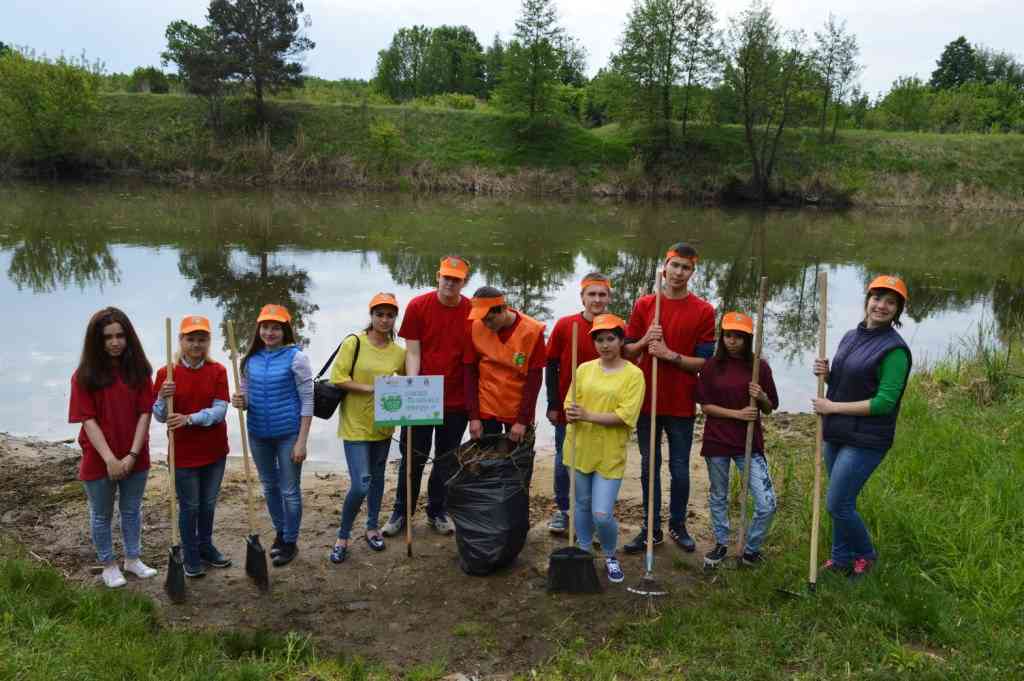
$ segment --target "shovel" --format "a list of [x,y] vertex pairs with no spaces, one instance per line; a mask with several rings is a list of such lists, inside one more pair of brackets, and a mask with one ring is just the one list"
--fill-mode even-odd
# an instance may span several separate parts
[[[636,585],[628,587],[629,591],[645,598],[648,614],[655,611],[654,599],[667,596],[669,591],[654,578],[654,530],[653,526],[654,514],[655,456],[657,428],[656,424],[658,385],[658,358],[652,355],[650,425],[648,465],[647,513],[647,529],[645,563],[645,574]],[[654,324],[660,323],[660,308],[662,281],[662,272],[660,269],[656,277],[655,292],[655,307]]]
[[[823,417],[817,414],[817,423],[815,461],[815,471],[813,489],[811,534],[810,538],[807,592],[812,594],[816,592],[818,565],[818,539],[820,520],[820,504],[822,477],[823,439]],[[818,359],[826,359],[827,326],[827,294],[828,282],[827,271],[818,273],[817,284],[819,293]],[[825,397],[825,376],[817,376],[817,397]],[[784,588],[777,588],[778,593],[799,598],[806,597],[805,593]]]
[[[570,443],[570,454],[569,535],[570,546],[555,550],[549,557],[549,566],[547,578],[547,592],[552,593],[597,593],[602,590],[595,571],[593,554],[584,550],[576,545],[575,528],[575,488],[576,472],[574,468],[578,427],[574,426]],[[572,324],[572,397],[574,407],[577,401],[576,371],[578,362],[578,324]]]
[[[739,539],[736,554],[737,565],[742,565],[742,555],[745,547],[748,528],[747,501],[751,471],[751,465],[753,438],[757,421],[751,421],[747,423],[744,458],[744,467],[742,482]],[[764,316],[767,294],[767,276],[762,276],[760,280],[758,323],[754,348],[753,363],[751,382],[758,383],[763,341]],[[758,407],[755,398],[750,398],[749,404],[753,407]]]
[[[245,572],[255,583],[260,590],[266,592],[270,588],[267,564],[267,558],[255,528],[253,502],[249,447],[244,410],[240,408],[237,411],[239,417],[241,441],[243,452],[243,461],[246,484],[246,508],[249,533],[246,542]],[[237,344],[232,321],[228,319],[226,323],[231,354],[233,376],[237,393],[240,389],[238,355]]]
[[[180,545],[179,530],[177,518],[177,505],[176,492],[174,434],[173,430],[168,429],[167,433],[168,441],[168,481],[171,534],[172,544],[169,550],[167,573],[165,583],[165,590],[171,602],[177,604],[185,602],[186,598],[186,591],[182,549]],[[166,380],[173,382],[172,330],[170,317],[165,319],[167,353]],[[173,413],[173,395],[167,399],[167,414]]]

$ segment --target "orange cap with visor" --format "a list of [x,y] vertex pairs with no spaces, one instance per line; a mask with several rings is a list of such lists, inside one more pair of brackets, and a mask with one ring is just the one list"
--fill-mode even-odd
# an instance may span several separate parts
[[737,331],[753,335],[754,329],[754,323],[752,318],[740,312],[728,312],[723,315],[721,326],[722,331]]
[[893,291],[899,294],[903,299],[905,304],[909,300],[907,287],[903,280],[898,277],[890,275],[881,275],[872,280],[867,289],[869,291],[873,289],[884,289]]
[[469,263],[459,257],[451,256],[441,258],[439,269],[439,275],[461,279],[465,280],[469,275]]
[[387,305],[395,307],[396,311],[399,307],[397,299],[393,293],[381,292],[373,296],[369,304],[368,308],[371,312],[376,307],[382,305]]
[[273,304],[269,304],[262,307],[256,323],[267,321],[273,321],[290,324],[292,319],[290,314],[286,308],[282,306]]
[[613,314],[608,313],[595,316],[590,332],[591,336],[599,331],[619,329],[625,330],[626,323],[619,317]]
[[471,299],[471,310],[468,316],[469,320],[480,320],[484,318],[493,307],[506,305],[506,300],[504,295],[484,298],[477,298],[475,297]]
[[210,333],[211,329],[210,322],[206,317],[197,315],[190,315],[183,318],[181,321],[179,332],[182,336],[194,332],[203,332]]

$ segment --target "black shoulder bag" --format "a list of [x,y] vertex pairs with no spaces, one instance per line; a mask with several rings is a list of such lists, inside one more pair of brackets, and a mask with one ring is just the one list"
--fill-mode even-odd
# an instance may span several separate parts
[[324,365],[314,380],[314,416],[323,419],[331,419],[346,395],[345,390],[329,382],[329,378],[324,378],[324,374],[328,371],[341,347],[347,338],[351,336],[356,338],[356,346],[349,374],[351,376],[358,358],[360,347],[359,337],[353,333],[344,338]]

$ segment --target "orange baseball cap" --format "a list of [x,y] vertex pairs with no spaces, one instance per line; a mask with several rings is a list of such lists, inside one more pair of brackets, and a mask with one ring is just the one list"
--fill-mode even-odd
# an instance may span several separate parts
[[390,293],[382,292],[374,295],[369,304],[369,310],[371,311],[376,307],[382,305],[389,305],[395,307],[397,312],[399,306],[397,300],[394,294]]
[[604,330],[612,330],[618,328],[624,331],[626,324],[621,318],[613,314],[608,313],[595,316],[590,332],[592,334]]
[[724,331],[738,331],[753,335],[754,327],[754,323],[752,318],[740,312],[726,312],[723,316],[720,328]]
[[439,275],[463,279],[469,278],[469,263],[457,256],[448,256],[441,259],[439,269]]
[[183,318],[180,325],[179,333],[183,335],[198,331],[209,333],[211,332],[211,328],[209,320],[205,316],[190,315]]
[[901,295],[905,304],[909,299],[907,287],[903,280],[898,277],[890,275],[881,275],[872,280],[867,289],[869,291],[873,289],[885,289],[893,291]]
[[480,298],[472,297],[471,302],[472,307],[467,319],[472,320],[479,320],[484,318],[493,307],[502,305],[506,305],[506,297],[503,295],[494,297]]
[[257,324],[264,321],[275,321],[290,324],[292,319],[290,314],[286,308],[282,306],[273,304],[269,304],[262,307],[257,320]]

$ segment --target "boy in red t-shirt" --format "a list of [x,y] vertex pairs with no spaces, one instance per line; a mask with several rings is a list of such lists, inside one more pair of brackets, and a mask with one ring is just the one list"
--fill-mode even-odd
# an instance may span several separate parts
[[[406,376],[444,375],[444,424],[437,426],[417,426],[412,428],[411,438],[414,455],[411,482],[411,507],[415,513],[424,468],[431,450],[431,440],[433,436],[434,463],[428,480],[427,523],[441,534],[452,534],[455,528],[447,516],[445,482],[450,476],[453,459],[451,452],[460,445],[468,422],[464,385],[463,351],[467,340],[470,302],[461,292],[469,276],[469,263],[460,256],[450,255],[441,259],[437,279],[438,287],[409,301],[398,335],[406,341]],[[393,513],[381,531],[387,536],[396,535],[404,529],[407,488],[404,474],[400,474]],[[406,446],[402,445],[401,471],[405,470]],[[403,434],[401,442],[407,441]]]
[[[706,301],[689,292],[688,283],[694,272],[698,258],[696,250],[684,243],[677,243],[668,250],[662,265],[660,323],[654,323],[656,301],[653,293],[636,300],[626,331],[625,356],[639,359],[647,387],[641,414],[637,424],[637,435],[641,458],[641,475],[645,524],[647,516],[648,492],[648,457],[650,453],[652,357],[658,357],[658,383],[657,412],[655,421],[654,540],[655,546],[663,541],[661,526],[661,433],[668,436],[670,476],[669,532],[674,541],[687,552],[695,551],[696,546],[685,525],[689,493],[689,458],[692,442],[695,412],[694,392],[697,374],[714,351],[715,329],[715,309]],[[642,527],[637,536],[623,547],[627,553],[639,553],[646,549],[646,527]]]
[[561,318],[556,322],[548,341],[546,352],[547,360],[545,381],[547,387],[548,419],[555,428],[555,456],[553,485],[557,508],[548,524],[548,528],[552,533],[561,534],[568,529],[569,487],[569,473],[563,462],[563,454],[566,429],[566,419],[563,405],[572,380],[572,326],[578,326],[577,349],[579,364],[599,358],[590,334],[593,318],[606,312],[610,302],[611,288],[610,279],[602,273],[593,272],[584,276],[581,282],[581,298],[584,308],[581,312]]

